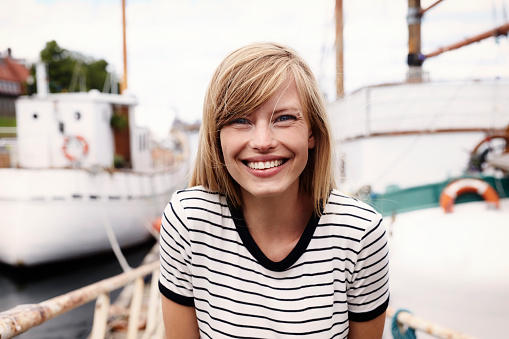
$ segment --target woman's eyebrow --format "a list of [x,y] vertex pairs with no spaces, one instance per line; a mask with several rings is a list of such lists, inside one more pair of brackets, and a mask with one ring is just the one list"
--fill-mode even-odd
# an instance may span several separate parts
[[302,113],[302,111],[300,108],[292,106],[287,106],[289,107],[284,107],[276,108],[273,112],[273,114],[286,113]]

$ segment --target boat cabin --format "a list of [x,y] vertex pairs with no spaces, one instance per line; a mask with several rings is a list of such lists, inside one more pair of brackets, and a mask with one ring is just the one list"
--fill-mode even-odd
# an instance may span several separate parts
[[133,126],[134,116],[133,108],[137,102],[133,96],[101,93],[95,89],[85,93],[63,93],[20,97],[16,103],[18,158],[18,167],[27,168],[124,168],[142,172],[148,171],[152,168],[148,129]]

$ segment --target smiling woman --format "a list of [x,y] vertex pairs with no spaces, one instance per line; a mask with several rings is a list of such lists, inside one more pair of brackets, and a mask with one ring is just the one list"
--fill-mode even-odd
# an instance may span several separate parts
[[[240,192],[236,187],[236,183],[226,169],[224,156],[220,139],[223,127],[231,126],[234,121],[238,129],[239,122],[249,122],[248,115],[253,116],[262,111],[271,112],[270,119],[271,130],[282,130],[288,125],[309,129],[310,138],[315,139],[319,147],[310,151],[307,155],[310,159],[300,178],[300,189],[313,196],[314,208],[317,213],[326,202],[331,189],[334,185],[331,164],[331,143],[327,115],[318,86],[308,66],[296,53],[284,47],[271,44],[261,44],[262,48],[251,48],[241,49],[233,53],[217,68],[206,94],[203,118],[201,139],[197,157],[205,160],[196,164],[191,185],[207,183],[210,189],[223,192],[235,206],[241,206]],[[314,181],[323,183],[323,185],[312,185]]]
[[387,243],[380,215],[370,207],[336,190],[331,165],[331,139],[327,116],[315,79],[306,63],[290,48],[275,43],[249,45],[230,54],[220,65],[213,76],[206,95],[198,155],[189,188],[176,193],[164,211],[161,233],[161,264],[160,287],[167,338],[246,337],[381,338],[386,310],[389,301]]

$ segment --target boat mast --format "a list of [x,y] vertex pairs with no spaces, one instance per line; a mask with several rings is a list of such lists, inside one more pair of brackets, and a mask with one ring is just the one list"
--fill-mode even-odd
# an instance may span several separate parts
[[408,50],[407,63],[409,67],[407,74],[407,82],[422,82],[423,79],[422,74],[422,66],[423,60],[421,57],[421,16],[422,18],[420,0],[408,0],[408,12],[407,16],[408,34]]
[[335,13],[336,35],[336,94],[338,99],[343,98],[344,96],[344,70],[343,47],[343,17],[342,0],[336,0]]
[[120,93],[123,93],[127,88],[127,63],[126,42],[126,25],[125,4],[125,0],[122,0],[122,11],[123,33],[123,63],[124,71],[122,80],[120,88]]
[[423,80],[422,63],[429,58],[439,55],[448,51],[454,50],[488,38],[501,36],[502,35],[507,35],[509,31],[509,22],[506,23],[500,26],[459,42],[452,44],[448,46],[439,48],[431,53],[425,54],[421,54],[421,19],[425,12],[426,12],[444,0],[438,0],[427,8],[421,9],[420,4],[420,0],[408,0],[408,12],[407,19],[409,35],[408,46],[408,57],[407,62],[409,66],[409,70],[407,74],[407,82],[420,82]]

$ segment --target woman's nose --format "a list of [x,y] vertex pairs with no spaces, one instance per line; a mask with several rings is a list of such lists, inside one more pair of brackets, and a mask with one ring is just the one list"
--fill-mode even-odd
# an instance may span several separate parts
[[254,129],[251,141],[251,147],[258,150],[262,151],[266,151],[270,149],[275,148],[277,143],[274,137],[274,132],[269,124],[257,124]]

